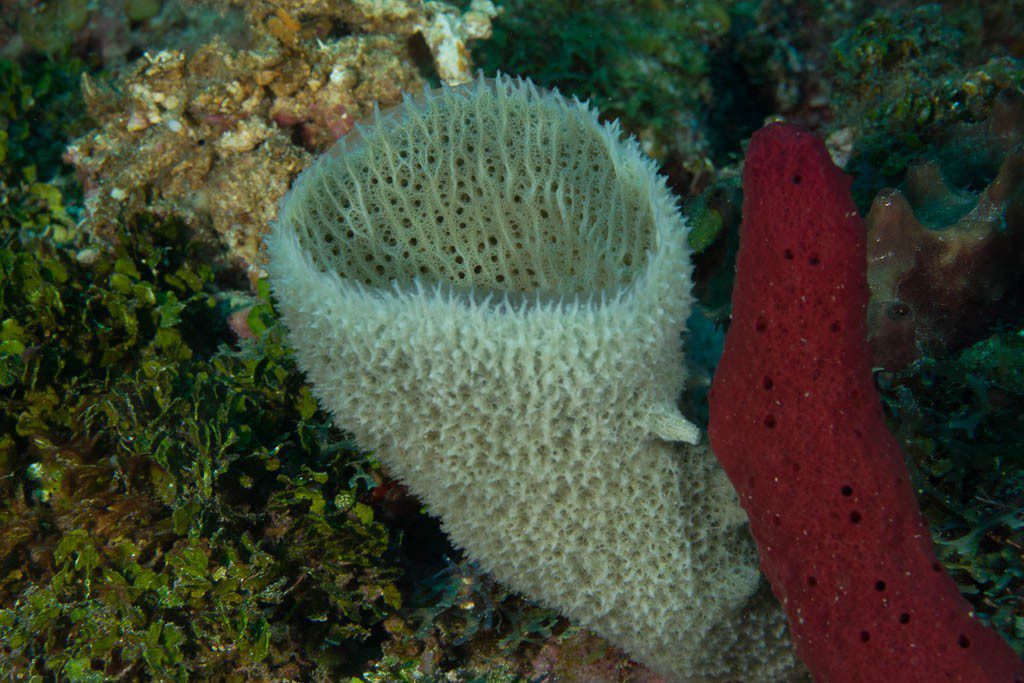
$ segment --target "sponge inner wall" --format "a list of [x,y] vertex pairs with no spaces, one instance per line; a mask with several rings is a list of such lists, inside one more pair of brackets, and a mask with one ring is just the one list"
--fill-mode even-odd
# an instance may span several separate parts
[[349,141],[343,140],[313,168],[294,191],[306,195],[305,200],[288,204],[299,209],[283,217],[294,225],[302,245],[322,272],[330,271],[368,285],[439,281],[459,287],[565,295],[614,290],[628,284],[639,272],[655,242],[654,211],[636,179],[647,170],[612,153],[613,138],[582,104],[538,96],[531,88],[516,87],[508,81],[490,81],[456,90],[460,96],[410,98]]

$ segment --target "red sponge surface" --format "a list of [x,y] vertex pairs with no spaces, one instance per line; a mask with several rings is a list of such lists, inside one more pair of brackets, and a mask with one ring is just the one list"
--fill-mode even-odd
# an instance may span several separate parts
[[865,228],[850,196],[850,178],[833,164],[823,144],[813,134],[791,125],[771,124],[753,136],[746,159],[742,229],[731,324],[710,397],[712,447],[738,491],[759,548],[762,567],[786,611],[797,650],[817,681],[956,681],[1014,683],[1024,681],[1024,667],[1007,643],[971,615],[971,608],[936,559],[928,528],[917,506],[901,451],[886,426],[871,372],[865,317],[867,301]]

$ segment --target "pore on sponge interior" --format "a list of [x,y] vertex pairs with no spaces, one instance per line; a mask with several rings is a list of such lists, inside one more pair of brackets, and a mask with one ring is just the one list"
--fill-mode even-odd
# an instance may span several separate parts
[[690,305],[690,267],[685,224],[652,162],[613,124],[601,124],[588,106],[501,76],[411,97],[338,142],[295,182],[267,239],[271,283],[292,344],[320,402],[363,448],[373,450],[440,519],[454,543],[502,582],[604,636],[671,679],[730,678],[780,680],[795,668],[782,613],[763,590],[744,516],[729,483],[706,448],[694,447],[699,433],[675,408],[685,375],[679,339]]

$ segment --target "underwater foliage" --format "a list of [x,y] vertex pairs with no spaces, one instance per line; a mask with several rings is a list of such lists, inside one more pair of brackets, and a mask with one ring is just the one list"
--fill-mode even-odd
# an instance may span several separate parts
[[1002,633],[1018,653],[1024,657],[1024,326],[1000,332],[948,359],[923,359],[897,374],[883,373],[879,377],[890,426],[908,454],[920,502],[932,526],[938,556],[981,617]]
[[[178,680],[193,676],[225,679],[264,676],[298,677],[316,671],[359,670],[365,657],[359,650],[383,618],[401,604],[396,567],[384,557],[392,537],[364,500],[374,484],[372,458],[352,452],[342,433],[329,426],[285,349],[265,288],[247,316],[254,340],[233,345],[215,294],[214,276],[198,246],[187,242],[183,225],[138,217],[126,222],[112,246],[59,246],[75,234],[58,167],[59,151],[76,126],[57,63],[34,72],[5,61],[0,66],[3,156],[0,223],[0,677],[93,680],[129,676]],[[54,182],[38,182],[41,170]]]
[[81,196],[81,188],[59,173],[65,141],[83,129],[85,121],[77,112],[81,111],[81,97],[77,86],[81,65],[78,61],[63,62],[29,61],[25,65],[0,58],[0,231],[35,236],[46,235],[60,242],[71,240],[78,214],[74,207]]
[[67,62],[33,61],[24,65],[0,58],[0,162],[7,168],[21,168],[35,165],[37,177],[50,179],[58,172],[66,138],[81,133],[85,123],[77,112],[81,110],[81,95],[78,86],[82,64],[74,60]]
[[3,418],[0,440],[0,557],[4,558],[0,588],[0,634],[3,675],[50,674],[80,679],[142,671],[163,678],[297,675],[342,664],[350,643],[368,639],[375,624],[400,604],[396,569],[382,560],[390,535],[362,499],[372,484],[372,459],[352,453],[342,435],[328,425],[285,350],[265,293],[247,319],[257,339],[234,348],[213,345],[224,332],[210,288],[213,274],[183,245],[181,225],[139,222],[121,234],[114,251],[84,263],[44,244],[20,245],[8,235],[0,257],[0,396]]
[[730,17],[725,3],[712,0],[685,3],[672,0],[646,0],[638,2],[559,0],[550,3],[533,0],[504,0],[498,4],[503,12],[495,19],[492,39],[475,44],[472,52],[479,67],[489,74],[497,70],[530,77],[535,83],[592,101],[607,119],[621,119],[624,127],[639,136],[649,154],[660,159],[683,156],[695,174],[701,170],[697,159],[707,152],[700,138],[696,110],[710,99],[708,47],[729,31]]
[[853,168],[860,176],[855,188],[872,181],[876,186],[901,175],[908,163],[951,124],[974,121],[985,116],[999,91],[1024,86],[1024,62],[996,46],[983,43],[982,31],[988,19],[976,5],[950,10],[936,3],[914,7],[880,9],[839,38],[833,49],[829,69],[832,79],[832,106],[838,126],[853,126],[861,131]]

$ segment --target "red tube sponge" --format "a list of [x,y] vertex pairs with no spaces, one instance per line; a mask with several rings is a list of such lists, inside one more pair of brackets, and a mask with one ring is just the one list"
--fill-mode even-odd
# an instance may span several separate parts
[[746,159],[742,229],[731,324],[710,397],[712,447],[740,495],[759,548],[762,567],[786,611],[797,650],[818,682],[1024,682],[1024,666],[1007,644],[972,615],[971,608],[936,559],[927,526],[917,506],[899,446],[887,429],[872,379],[865,316],[867,302],[865,228],[850,196],[850,179],[832,163],[823,144],[813,134],[788,124],[771,124],[753,136]]

